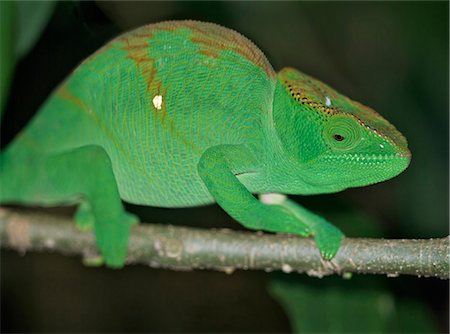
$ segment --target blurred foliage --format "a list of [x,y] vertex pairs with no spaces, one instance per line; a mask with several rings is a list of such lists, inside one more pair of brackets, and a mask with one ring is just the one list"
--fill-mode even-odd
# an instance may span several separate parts
[[[413,238],[440,237],[448,234],[449,211],[448,136],[448,42],[449,6],[447,2],[206,2],[135,2],[129,1],[59,2],[54,9],[49,3],[23,4],[18,10],[24,14],[20,29],[28,38],[6,33],[5,26],[11,27],[13,14],[8,2],[0,1],[2,95],[8,71],[14,61],[12,44],[18,44],[26,55],[18,61],[2,125],[2,146],[6,145],[26,124],[46,98],[80,61],[119,33],[143,24],[172,19],[193,19],[215,22],[234,29],[249,37],[265,52],[275,69],[290,65],[316,77],[354,99],[372,107],[395,124],[408,139],[413,156],[411,166],[397,178],[374,186],[348,190],[340,194],[300,197],[294,199],[340,226],[348,236],[368,237]],[[172,272],[132,266],[119,271],[83,267],[80,260],[45,254],[28,254],[23,258],[14,253],[2,251],[1,293],[2,331],[57,332],[283,332],[290,330],[281,306],[265,292],[265,282],[273,275],[265,273],[238,272],[230,276],[212,272]],[[337,277],[318,280],[297,275],[287,278],[283,275],[271,290],[288,314],[293,330],[305,332],[321,331],[378,332],[448,332],[448,282],[430,279],[371,277],[355,276],[345,281]],[[128,210],[138,213],[143,221],[195,226],[242,228],[216,206],[174,210],[127,205]]]
[[14,70],[15,63],[27,53],[33,46],[42,32],[51,16],[53,10],[56,5],[57,1],[0,1],[0,55],[1,61],[0,65],[1,73],[0,84],[1,82],[0,93],[0,119],[3,112],[3,107],[6,102],[8,89],[10,85],[11,76]]
[[279,301],[288,315],[294,333],[431,333],[438,332],[432,320],[432,315],[427,308],[416,300],[409,298],[395,298],[392,292],[381,286],[371,277],[360,277],[346,280],[336,277],[327,278],[320,281],[292,275],[289,277],[285,276],[271,281],[269,291],[275,299]]
[[8,92],[9,84],[14,64],[14,49],[13,47],[14,35],[12,31],[14,12],[14,7],[12,2],[1,1],[0,4],[0,119],[1,119],[3,108],[6,102],[6,97]]
[[15,1],[16,10],[15,31],[16,36],[15,41],[15,53],[18,58],[22,57],[33,47],[46,25],[52,14],[57,2],[55,1]]

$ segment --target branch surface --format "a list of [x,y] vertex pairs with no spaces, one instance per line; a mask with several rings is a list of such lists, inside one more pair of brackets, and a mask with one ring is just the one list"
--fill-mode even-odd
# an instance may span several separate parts
[[[400,275],[412,275],[420,277],[437,277],[443,279],[449,279],[449,264],[450,254],[449,237],[437,239],[400,239],[396,240],[351,238],[344,239],[341,248],[334,259],[328,262],[322,259],[312,239],[293,236],[234,231],[226,229],[201,229],[151,224],[139,224],[133,226],[129,244],[127,264],[145,264],[155,268],[166,268],[176,270],[211,269],[231,273],[237,269],[247,269],[271,271],[298,272],[318,277],[334,274],[356,273],[375,274],[383,274],[393,277]],[[2,248],[15,249],[22,253],[29,251],[48,251],[71,255],[89,256],[96,253],[95,241],[92,233],[79,231],[71,219],[31,210],[4,208],[0,209],[0,239]]]

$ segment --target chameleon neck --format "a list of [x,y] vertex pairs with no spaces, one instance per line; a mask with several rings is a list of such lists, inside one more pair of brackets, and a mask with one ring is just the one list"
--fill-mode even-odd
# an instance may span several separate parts
[[303,110],[298,106],[284,87],[279,78],[277,80],[272,109],[267,118],[264,122],[266,126],[263,129],[266,140],[264,150],[264,161],[261,174],[266,180],[268,188],[263,191],[303,194],[314,193],[314,186],[304,176],[308,169],[308,162],[315,157],[319,149],[313,145],[310,140],[303,140],[316,130],[311,128],[311,118],[318,117],[309,110]]

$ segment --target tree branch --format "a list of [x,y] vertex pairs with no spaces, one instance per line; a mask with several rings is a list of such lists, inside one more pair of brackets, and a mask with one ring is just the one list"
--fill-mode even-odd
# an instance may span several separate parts
[[[327,275],[348,273],[385,274],[389,276],[397,276],[401,274],[448,279],[450,253],[449,238],[412,240],[356,239],[346,238],[333,261],[326,261],[321,258],[312,239],[295,237],[295,236],[232,231],[224,229],[199,229],[148,224],[140,224],[132,227],[127,264],[140,263],[156,268],[165,268],[177,270],[212,269],[230,273],[237,269],[262,269],[266,271],[281,270],[285,272],[304,272],[311,276],[322,277]],[[83,255],[96,254],[95,241],[92,233],[79,231],[70,219],[35,211],[0,208],[0,235],[1,247],[15,249],[23,253],[29,250],[57,252],[68,255]]]

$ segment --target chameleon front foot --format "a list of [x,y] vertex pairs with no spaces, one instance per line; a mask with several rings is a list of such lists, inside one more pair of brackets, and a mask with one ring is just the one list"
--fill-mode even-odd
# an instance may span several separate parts
[[[337,253],[344,235],[339,229],[323,218],[313,213],[286,197],[280,197],[277,203],[288,211],[305,226],[309,229],[310,233],[309,235],[314,237],[317,246],[322,257],[326,260],[331,260]],[[263,202],[264,198],[262,198]]]
[[317,246],[319,250],[322,257],[326,260],[330,260],[335,257],[338,251],[341,244],[342,239],[344,238],[344,234],[337,228],[331,224],[324,220],[320,225],[315,226],[313,234]]

